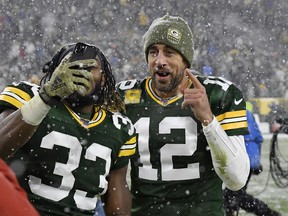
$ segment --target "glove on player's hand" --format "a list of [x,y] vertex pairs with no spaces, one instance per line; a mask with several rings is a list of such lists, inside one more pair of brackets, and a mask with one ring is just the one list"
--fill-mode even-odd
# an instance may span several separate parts
[[53,106],[57,105],[60,101],[76,91],[81,95],[84,96],[92,91],[92,80],[93,78],[91,72],[87,70],[92,67],[96,67],[98,62],[94,59],[79,60],[71,62],[69,61],[72,53],[70,53],[63,59],[52,75],[51,79],[46,83],[43,86],[40,90],[40,96],[46,104]]

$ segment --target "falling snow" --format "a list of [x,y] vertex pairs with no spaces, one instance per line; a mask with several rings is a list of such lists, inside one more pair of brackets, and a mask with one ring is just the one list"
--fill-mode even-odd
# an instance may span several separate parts
[[[187,20],[194,34],[195,53],[194,54],[195,60],[192,68],[206,75],[222,76],[235,83],[243,92],[247,98],[288,97],[288,0],[237,0],[233,1],[225,0],[204,1],[200,0],[183,0],[179,1],[169,0],[153,0],[147,1],[125,0],[72,0],[68,1],[60,0],[47,0],[43,1],[29,0],[2,0],[0,4],[1,8],[0,23],[1,38],[0,67],[0,91],[7,84],[15,81],[26,80],[37,83],[43,74],[41,70],[43,66],[63,44],[79,41],[95,44],[100,47],[109,59],[117,81],[126,79],[143,78],[149,74],[144,57],[142,46],[142,36],[154,19],[168,13],[172,15],[180,15]],[[260,175],[252,178],[248,191],[271,204],[278,210],[285,206],[279,203],[288,200],[288,189],[278,189],[271,178],[265,192],[258,193],[264,188],[267,179],[269,166],[268,159],[270,134],[268,133],[265,141],[266,145],[262,155],[264,168],[264,172]],[[15,165],[19,168],[18,173],[23,172],[23,167],[19,166],[17,161]],[[288,208],[281,213],[288,216]],[[69,207],[65,211],[70,212]],[[53,126],[47,124],[48,128]],[[242,212],[241,215],[248,215]]]

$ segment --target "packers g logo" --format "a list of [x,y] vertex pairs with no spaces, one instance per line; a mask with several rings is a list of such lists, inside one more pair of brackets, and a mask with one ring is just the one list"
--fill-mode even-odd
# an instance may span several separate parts
[[182,35],[181,31],[175,28],[171,27],[169,29],[168,27],[167,36],[168,41],[169,41],[174,44],[179,44],[182,37]]

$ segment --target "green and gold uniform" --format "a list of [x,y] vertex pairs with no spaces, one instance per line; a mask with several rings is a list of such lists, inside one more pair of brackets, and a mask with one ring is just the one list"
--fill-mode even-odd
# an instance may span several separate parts
[[[127,111],[127,115],[131,120],[136,128],[138,135],[138,144],[136,156],[133,156],[131,163],[131,188],[133,196],[133,215],[138,216],[171,216],[179,215],[186,216],[223,216],[222,181],[217,175],[213,168],[211,156],[208,144],[202,130],[202,124],[196,119],[191,110],[181,109],[181,105],[183,101],[183,96],[178,96],[165,100],[158,97],[153,91],[151,85],[152,81],[149,77],[143,80],[134,80],[124,81],[117,84],[117,90],[123,97],[125,101]],[[246,134],[248,132],[246,118],[245,103],[241,92],[236,86],[222,78],[208,77],[202,77],[198,76],[198,79],[206,89],[212,112],[228,135],[229,136]]]
[[[19,178],[22,187],[28,192],[29,198],[32,203],[42,215],[93,215],[96,204],[97,198],[106,192],[108,184],[106,178],[111,170],[122,168],[128,164],[130,156],[134,154],[136,150],[136,138],[135,129],[131,122],[127,117],[117,113],[113,113],[103,110],[95,111],[94,116],[80,116],[62,103],[56,108],[51,108],[49,112],[39,126],[36,132],[26,144],[18,151],[14,155],[11,162],[15,164],[23,161],[24,169],[24,173]],[[18,109],[35,95],[38,94],[39,86],[31,84],[27,82],[21,82],[7,86],[0,96],[0,112],[6,109]]]

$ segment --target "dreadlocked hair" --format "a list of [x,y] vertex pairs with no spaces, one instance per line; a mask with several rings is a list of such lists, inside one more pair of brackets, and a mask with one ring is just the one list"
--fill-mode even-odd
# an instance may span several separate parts
[[[102,70],[105,75],[105,84],[101,88],[101,92],[98,100],[96,106],[112,112],[119,112],[124,113],[126,112],[125,108],[125,104],[120,96],[116,91],[115,86],[115,79],[112,73],[112,69],[110,64],[105,56],[101,50],[94,46],[93,46],[96,50],[102,66]],[[64,46],[59,50],[56,53],[49,62],[48,62],[43,66],[42,70],[45,74],[40,81],[40,86],[42,86],[51,79],[51,77],[54,71],[66,55],[74,50],[76,43],[68,44]]]
[[104,97],[103,98],[102,108],[103,108],[112,112],[117,112],[126,113],[125,106],[124,102],[120,95],[117,92],[115,88],[115,79],[112,73],[112,69],[110,64],[102,52],[100,50],[99,56],[105,75],[105,83],[103,87],[102,88],[103,93],[100,95]]

